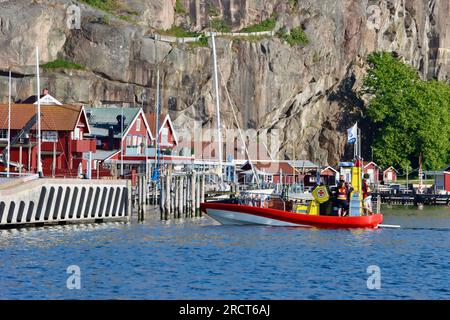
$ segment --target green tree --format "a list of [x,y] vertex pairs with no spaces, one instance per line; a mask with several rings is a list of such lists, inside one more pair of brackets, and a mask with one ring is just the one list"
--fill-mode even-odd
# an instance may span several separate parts
[[364,82],[364,92],[370,95],[370,99],[366,114],[368,120],[374,130],[373,143],[373,150],[376,161],[382,166],[393,165],[399,167],[403,167],[411,165],[417,166],[419,154],[423,154],[425,168],[432,169],[439,169],[446,165],[450,160],[450,85],[436,81],[421,81],[415,68],[403,63],[390,53],[375,53],[368,56],[369,69]]

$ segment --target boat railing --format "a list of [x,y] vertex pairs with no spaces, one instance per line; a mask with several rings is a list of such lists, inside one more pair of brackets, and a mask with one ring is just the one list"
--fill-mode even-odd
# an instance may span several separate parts
[[271,195],[264,193],[245,193],[241,192],[236,198],[235,201],[236,199],[237,204],[250,206],[259,207],[265,207],[269,203],[268,202],[272,197]]

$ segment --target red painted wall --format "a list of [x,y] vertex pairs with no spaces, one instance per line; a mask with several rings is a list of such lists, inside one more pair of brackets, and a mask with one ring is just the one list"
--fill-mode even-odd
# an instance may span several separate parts
[[[170,122],[167,120],[164,125],[163,128],[163,130],[161,130],[161,134],[159,134],[158,141],[159,144],[161,148],[165,149],[169,148],[173,148],[175,145],[175,141],[173,129],[170,126]],[[168,131],[168,137],[167,141],[168,143],[163,144],[162,141],[162,134],[164,129],[167,129]]]
[[[68,177],[77,175],[79,163],[82,163],[83,170],[86,170],[87,166],[87,161],[82,159],[82,152],[73,152],[72,147],[72,131],[58,131],[58,140],[56,143],[56,166],[55,175],[59,177]],[[54,142],[49,142],[43,141],[41,145],[41,155],[43,172],[44,176],[51,176],[52,173],[53,159]],[[36,172],[37,168],[37,146],[35,146],[31,149],[30,156],[30,167],[28,167],[28,162],[29,152],[27,147],[22,147],[22,163],[24,166],[22,172]],[[86,120],[83,115],[76,127],[80,129],[80,134],[82,138],[84,132],[87,132],[87,127]],[[20,156],[20,148],[16,147],[11,149],[11,161],[15,162],[19,162]],[[30,136],[31,141],[36,141],[35,132],[31,131]],[[17,130],[12,130],[10,135],[15,136],[19,131]],[[95,152],[95,144],[92,144],[90,151]],[[19,171],[11,168],[12,172]],[[4,148],[0,148],[0,152],[2,152]]]
[[444,173],[444,189],[449,192],[450,192],[450,173]]

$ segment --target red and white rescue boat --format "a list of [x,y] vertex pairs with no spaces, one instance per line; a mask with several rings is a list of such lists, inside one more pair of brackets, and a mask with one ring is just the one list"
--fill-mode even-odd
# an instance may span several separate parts
[[364,216],[347,216],[343,217],[323,215],[310,215],[301,213],[291,212],[279,209],[222,202],[209,202],[201,204],[201,210],[209,216],[224,225],[258,225],[277,226],[300,227],[333,228],[377,228],[383,221],[383,214],[376,214]]

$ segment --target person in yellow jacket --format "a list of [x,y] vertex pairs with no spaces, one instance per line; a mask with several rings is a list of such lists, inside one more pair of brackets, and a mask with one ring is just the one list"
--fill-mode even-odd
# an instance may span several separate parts
[[349,183],[345,181],[344,176],[341,175],[337,190],[336,196],[337,198],[338,216],[344,216],[348,214],[349,204],[349,200],[350,194],[353,190],[353,189]]

